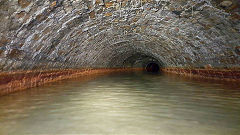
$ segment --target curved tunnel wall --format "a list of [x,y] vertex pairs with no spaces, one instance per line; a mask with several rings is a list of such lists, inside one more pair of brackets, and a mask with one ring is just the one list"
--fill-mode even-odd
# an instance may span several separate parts
[[165,67],[201,67],[208,65],[219,68],[228,68],[239,67],[240,59],[240,24],[239,5],[238,1],[231,1],[231,5],[223,5],[220,0],[183,0],[179,1],[171,0],[116,0],[95,0],[91,1],[85,0],[21,0],[15,1],[1,0],[0,15],[1,32],[0,37],[0,71],[17,70],[46,69],[81,68],[87,68],[122,67],[124,61],[136,53],[143,54],[156,59]]

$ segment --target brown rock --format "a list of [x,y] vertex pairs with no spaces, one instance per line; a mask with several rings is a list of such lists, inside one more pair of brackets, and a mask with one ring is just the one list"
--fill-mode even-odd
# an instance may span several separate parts
[[25,44],[22,43],[18,45],[20,46],[18,47],[21,47]]
[[108,12],[110,13],[105,13],[105,16],[112,16],[112,13]]
[[52,8],[56,6],[57,2],[55,1],[53,1],[50,6],[51,8],[52,6]]
[[34,38],[32,38],[36,41],[39,40],[39,35],[38,34],[34,35]]
[[4,51],[2,50],[0,50],[0,57]]
[[40,14],[36,16],[36,19],[39,21],[43,20],[45,17],[44,15]]
[[30,5],[31,1],[29,0],[18,0],[18,5],[22,7],[23,8],[25,8]]
[[228,7],[232,5],[232,2],[227,0],[222,2],[219,4],[223,7]]
[[240,46],[236,46],[238,47],[235,47],[235,51],[239,56],[240,54]]
[[48,34],[51,30],[49,27],[47,28],[43,31],[43,34]]
[[113,2],[107,2],[106,4],[105,2],[105,7],[108,8],[112,7],[113,6]]
[[208,64],[203,67],[206,69],[212,69],[212,65],[210,64]]
[[30,14],[26,14],[23,21],[25,22],[23,23],[28,22],[26,21],[30,18]]
[[95,17],[95,12],[93,11],[89,13],[91,19],[95,18],[96,16]]
[[95,4],[99,4],[103,2],[100,0],[96,0]]
[[6,37],[2,37],[0,40],[0,46],[2,46],[6,45],[9,41]]
[[12,49],[8,55],[10,58],[17,58],[21,53],[21,51],[17,49]]
[[235,20],[240,20],[240,15],[236,13],[232,13],[231,18]]
[[22,18],[27,14],[23,11],[19,13],[15,16],[19,19],[20,18]]

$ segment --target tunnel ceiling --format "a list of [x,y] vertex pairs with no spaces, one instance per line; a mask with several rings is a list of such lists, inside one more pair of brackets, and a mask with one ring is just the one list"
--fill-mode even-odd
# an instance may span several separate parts
[[0,70],[4,71],[9,70],[41,69],[64,68],[72,68],[91,67],[95,68],[108,67],[118,67],[122,65],[124,61],[135,54],[140,54],[155,58],[166,67],[202,67],[208,64],[214,67],[239,67],[240,59],[240,2],[236,0],[178,0],[83,0],[0,0]]

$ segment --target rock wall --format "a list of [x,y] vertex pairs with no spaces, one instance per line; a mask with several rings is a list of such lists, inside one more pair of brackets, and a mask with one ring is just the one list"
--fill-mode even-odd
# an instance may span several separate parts
[[215,68],[234,68],[240,66],[240,4],[239,0],[153,0],[49,0],[0,0],[0,71],[8,71],[42,69],[90,68],[121,67],[126,59],[139,54],[145,55],[155,59],[165,67],[195,67],[199,68],[209,65]]

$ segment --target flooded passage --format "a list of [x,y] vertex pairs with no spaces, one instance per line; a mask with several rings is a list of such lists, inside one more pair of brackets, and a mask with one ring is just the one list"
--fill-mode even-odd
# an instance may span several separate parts
[[184,79],[181,77],[141,73],[121,73],[117,74],[102,75],[95,77],[86,77],[77,79],[67,80],[35,88],[5,96],[0,97],[0,135],[41,135],[64,134],[134,134],[181,135],[240,135],[240,87],[232,85],[226,85],[216,82],[210,82],[195,80]]

